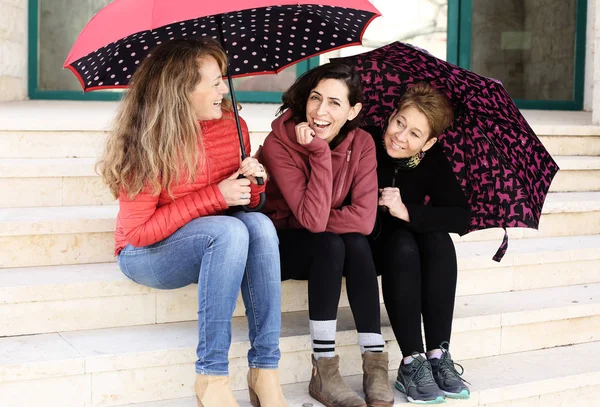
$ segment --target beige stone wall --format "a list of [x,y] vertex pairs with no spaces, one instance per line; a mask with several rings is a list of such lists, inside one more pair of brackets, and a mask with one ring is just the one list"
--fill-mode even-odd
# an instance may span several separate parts
[[0,101],[5,101],[22,100],[27,98],[27,0],[0,0]]

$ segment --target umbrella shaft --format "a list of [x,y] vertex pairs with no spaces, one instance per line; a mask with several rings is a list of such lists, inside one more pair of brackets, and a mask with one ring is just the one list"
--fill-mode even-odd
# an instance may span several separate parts
[[[227,64],[227,71],[226,73],[228,81],[230,92],[236,124],[239,139],[241,148],[241,157],[243,161],[247,156],[244,143],[237,105],[233,83],[229,70],[229,64]],[[217,14],[216,18],[218,33],[220,40],[221,47],[226,51],[227,51],[224,39],[223,39],[222,16],[221,14]]]
[[229,68],[227,72],[228,83],[229,85],[232,102],[236,124],[238,135],[240,141],[241,151],[241,157],[243,161],[247,156],[245,149],[244,141],[243,139],[241,125],[239,118],[239,113],[238,111],[236,98],[232,80],[229,74]]

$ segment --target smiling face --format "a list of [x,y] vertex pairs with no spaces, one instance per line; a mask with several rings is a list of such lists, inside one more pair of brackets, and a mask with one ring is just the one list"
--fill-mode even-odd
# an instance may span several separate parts
[[408,106],[400,111],[395,111],[389,119],[387,128],[384,135],[384,145],[389,156],[395,158],[408,158],[413,156],[422,151],[425,152],[435,144],[437,138],[428,139],[432,131],[426,116],[416,108],[412,106]]
[[346,122],[354,119],[358,114],[362,106],[360,102],[351,107],[348,97],[348,88],[345,83],[337,79],[323,79],[318,84],[310,93],[306,105],[306,118],[311,128],[315,132],[315,136],[329,142],[337,135]]
[[191,96],[194,109],[198,120],[213,120],[221,118],[222,114],[221,105],[224,95],[228,93],[228,88],[223,80],[221,70],[216,60],[211,56],[205,56],[200,61],[200,66],[199,70],[201,79],[192,92]]

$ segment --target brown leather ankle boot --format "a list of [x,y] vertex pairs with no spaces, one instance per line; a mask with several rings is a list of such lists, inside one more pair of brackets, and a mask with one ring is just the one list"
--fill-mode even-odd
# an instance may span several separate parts
[[339,372],[339,355],[332,358],[322,358],[316,359],[312,355],[313,371],[309,385],[309,394],[327,407],[366,407],[365,401],[356,394],[345,382]]
[[251,405],[255,407],[288,407],[280,385],[278,369],[264,369],[250,368],[247,377],[250,400]]
[[366,351],[363,355],[363,389],[366,395],[366,402],[369,407],[392,407],[394,403],[394,395],[389,382],[388,375],[388,352],[383,352],[379,353]]
[[234,397],[229,384],[228,376],[219,376],[201,375],[197,375],[194,387],[198,407],[240,407]]

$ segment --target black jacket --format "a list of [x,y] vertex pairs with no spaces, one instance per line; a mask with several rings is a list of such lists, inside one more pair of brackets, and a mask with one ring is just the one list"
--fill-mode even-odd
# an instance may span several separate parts
[[373,136],[377,150],[378,174],[378,181],[379,189],[392,186],[399,187],[402,199],[408,210],[410,218],[410,224],[390,215],[388,211],[380,208],[378,212],[377,223],[372,237],[376,237],[381,231],[391,227],[404,227],[416,233],[424,233],[437,231],[457,233],[463,235],[466,231],[469,220],[469,207],[468,202],[439,143],[437,143],[426,152],[425,156],[417,166],[411,169],[401,168],[396,160],[390,157],[387,153],[382,142],[383,130],[376,127],[368,127],[364,129]]

